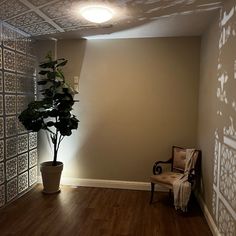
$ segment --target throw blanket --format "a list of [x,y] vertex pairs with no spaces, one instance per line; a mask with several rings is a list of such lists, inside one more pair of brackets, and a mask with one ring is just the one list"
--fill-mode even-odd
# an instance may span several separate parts
[[187,205],[190,197],[191,191],[191,185],[188,181],[188,176],[191,169],[194,168],[195,164],[194,158],[193,158],[195,150],[193,149],[187,149],[186,152],[186,158],[185,169],[184,174],[175,181],[174,180],[173,186],[174,200],[174,204],[176,209],[180,209],[185,212],[187,211]]

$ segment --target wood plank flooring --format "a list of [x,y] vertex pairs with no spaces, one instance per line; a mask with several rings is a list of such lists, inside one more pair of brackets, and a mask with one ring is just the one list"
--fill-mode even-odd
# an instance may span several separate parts
[[60,194],[54,195],[45,195],[41,193],[42,186],[38,185],[33,190],[0,211],[0,236],[10,235],[29,236],[103,236],[186,236],[205,236],[212,235],[208,226],[195,200],[191,199],[189,213],[176,212],[173,206],[172,201],[169,197],[168,193],[155,193],[155,202],[149,206],[149,201],[150,193],[146,191],[138,191],[81,187],[75,188],[63,186]]

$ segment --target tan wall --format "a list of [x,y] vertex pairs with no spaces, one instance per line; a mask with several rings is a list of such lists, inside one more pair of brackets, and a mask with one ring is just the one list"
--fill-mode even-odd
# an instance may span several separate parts
[[217,17],[209,29],[204,35],[202,39],[201,54],[201,70],[200,75],[199,94],[198,133],[198,145],[202,152],[202,186],[201,193],[208,206],[211,208],[212,195],[213,171],[213,162],[214,140],[214,134],[216,127],[216,101],[217,79],[217,69],[218,47],[219,32],[218,28],[218,24],[219,16]]
[[68,59],[68,63],[67,64],[63,69],[67,79],[67,82],[72,85],[73,85],[74,81],[74,77],[80,77],[81,69],[85,51],[86,40],[76,40],[71,39],[73,40],[59,40],[57,44],[58,51],[57,53],[58,58],[64,58]]
[[[171,145],[177,145],[191,147],[196,146],[197,114],[200,38],[196,37],[182,38],[138,39],[114,40],[103,40],[87,41],[84,59],[80,76],[80,105],[75,108],[81,122],[78,130],[63,143],[59,158],[65,162],[64,176],[71,177],[122,180],[148,181],[154,160],[169,159],[171,152]],[[74,62],[81,61],[81,55],[78,49],[70,46],[71,41],[58,42],[58,55],[73,58]],[[40,155],[43,160],[51,156],[46,153],[46,148],[41,148]],[[75,75],[77,68],[74,64],[69,73]]]
[[[221,235],[235,235],[236,229],[236,203],[235,199],[236,193],[236,180],[235,176],[236,160],[236,141],[235,143],[236,134],[234,129],[236,120],[236,110],[234,104],[236,100],[235,85],[236,87],[236,58],[235,54],[236,48],[236,37],[233,35],[236,30],[236,13],[234,9],[236,9],[235,1],[231,0],[224,3],[223,12],[213,22],[208,30],[203,37],[202,41],[201,56],[201,65],[199,97],[199,111],[198,134],[198,144],[203,153],[202,168],[202,196],[216,223]],[[230,32],[230,34],[224,36],[224,32]],[[223,25],[219,29],[219,22]]]

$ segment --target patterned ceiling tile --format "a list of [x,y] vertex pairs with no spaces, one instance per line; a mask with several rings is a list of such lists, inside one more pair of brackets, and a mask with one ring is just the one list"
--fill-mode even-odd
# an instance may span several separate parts
[[5,187],[6,186],[2,185],[0,187],[0,207],[4,205],[5,203]]
[[15,178],[11,180],[7,183],[7,202],[11,201],[13,199],[17,196],[17,178]]
[[58,30],[48,23],[46,22],[42,22],[42,23],[25,26],[23,26],[17,27],[20,29],[25,32],[27,32],[27,33],[32,35],[33,36],[41,35],[43,31],[43,34],[51,34],[59,32]]
[[26,109],[30,100],[30,99],[31,98],[26,95],[18,95],[17,98],[17,113],[19,114],[24,110]]
[[20,93],[32,93],[30,92],[34,91],[34,82],[32,78],[32,77],[25,76],[21,75],[18,75],[17,78],[17,92]]
[[1,70],[0,72],[0,92],[4,91],[3,90],[3,74]]
[[26,172],[24,173],[20,175],[19,174],[18,181],[18,193],[21,193],[28,188],[28,172]]
[[6,22],[16,27],[19,27],[27,25],[31,25],[37,23],[42,22],[45,20],[33,11],[32,11],[11,19]]
[[18,136],[18,153],[22,153],[27,151],[28,149],[28,134],[26,134]]
[[26,54],[27,46],[27,40],[26,38],[22,38],[21,34],[16,34],[16,51],[20,52],[24,54]]
[[2,117],[3,113],[3,95],[0,95],[0,114]]
[[1,4],[0,7],[1,16],[0,14],[0,20],[4,20],[15,16],[28,10],[30,9],[18,0],[8,0]]
[[4,136],[4,121],[3,117],[0,117],[0,138],[3,138]]
[[[18,73],[17,78],[17,93],[25,93],[30,92],[29,87],[30,87],[32,86],[28,86],[30,81],[29,80],[27,77],[28,76],[23,75],[19,75]],[[33,91],[32,89],[31,91]]]
[[7,181],[17,176],[17,157],[13,158],[7,161],[6,164],[6,177]]
[[6,47],[14,50],[15,48],[15,42],[16,32],[12,29],[3,25],[2,29],[2,33],[3,43],[4,47]]
[[53,19],[55,18],[59,18],[63,16],[70,15],[72,10],[78,3],[78,1],[74,0],[64,0],[54,3],[52,3],[46,6],[41,8],[40,10],[44,13],[49,17]]
[[17,137],[13,137],[13,138],[6,139],[6,159],[8,159],[17,155]]
[[6,70],[15,72],[15,52],[7,49],[4,49],[4,53],[3,57],[4,63],[4,69]]
[[5,119],[5,123],[6,137],[10,137],[16,135],[17,133],[17,123],[16,116],[12,116],[10,117],[6,117]]
[[[19,192],[20,195],[28,189],[29,170],[29,159],[28,157],[29,149],[28,150],[29,142],[32,146],[31,163],[36,169],[33,169],[31,174],[33,181],[37,171],[36,154],[37,143],[35,143],[35,137],[32,136],[31,144],[28,138],[28,132],[19,121],[17,117],[17,105],[19,106],[18,110],[22,108],[26,101],[34,99],[34,87],[31,82],[35,80],[34,74],[35,70],[34,68],[36,58],[29,55],[30,39],[18,30],[15,30],[7,24],[0,22],[0,37],[2,33],[2,25],[4,25],[4,36],[5,42],[0,44],[1,52],[1,57],[3,57],[2,65],[4,68],[0,69],[0,185],[4,180],[4,184],[0,187],[0,207],[6,203],[16,198]],[[25,83],[19,83],[18,80],[19,76],[25,77]],[[32,73],[30,74],[20,74],[15,72]],[[17,103],[17,94],[19,99],[18,104]]]
[[5,114],[8,115],[12,115],[16,114],[16,95],[5,95]]
[[35,57],[31,57],[27,56],[26,59],[25,63],[25,67],[26,71],[25,72],[27,75],[34,76],[36,75],[36,69],[35,71],[36,66],[36,62]]
[[37,147],[37,132],[33,132],[29,133],[29,149],[32,149]]
[[77,0],[26,0],[33,5],[30,9],[24,5],[24,1],[8,0],[1,4],[0,5],[0,12],[4,12],[2,17],[5,21],[31,35],[35,36],[67,31],[77,30],[85,35],[111,33],[133,27],[146,23],[164,16],[167,17],[175,16],[179,14],[190,14],[194,12],[198,12],[220,8],[221,0],[139,0],[96,0],[96,3],[104,4],[112,8],[116,13],[113,18],[109,23],[112,27],[112,29],[104,29],[103,24],[101,25],[91,24],[96,28],[96,32],[87,27],[88,22],[81,24],[84,20],[81,15],[77,14],[77,9],[87,4],[93,3],[93,1]]
[[87,24],[87,22],[78,17],[71,15],[66,16],[61,18],[54,19],[54,22],[62,28],[64,29],[71,28],[76,28],[74,27],[78,28],[82,26]]
[[4,140],[0,140],[0,161],[3,161],[4,159]]
[[48,0],[28,0],[29,2],[36,6],[41,6],[48,3],[50,1]]
[[37,48],[35,45],[36,41],[34,41],[29,38],[27,40],[27,55],[34,57],[35,57]]
[[0,47],[0,69],[2,69],[2,47]]
[[29,170],[29,185],[31,186],[35,183],[37,182],[37,166],[34,167]]
[[30,168],[36,165],[37,163],[38,156],[37,151],[37,149],[33,149],[35,150],[31,150],[29,153],[29,168]]
[[18,53],[17,52],[15,56],[16,66],[16,72],[19,73],[25,73],[27,72],[26,55]]
[[18,156],[18,172],[21,173],[27,170],[28,168],[28,153],[25,153]]
[[4,163],[0,163],[0,184],[4,183],[5,181],[5,169],[4,171],[5,167],[4,169]]
[[4,89],[5,93],[16,93],[16,75],[14,73],[10,73],[6,72],[4,74]]

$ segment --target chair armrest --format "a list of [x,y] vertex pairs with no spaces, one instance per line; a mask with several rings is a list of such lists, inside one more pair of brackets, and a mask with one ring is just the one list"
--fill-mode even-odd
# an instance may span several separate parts
[[189,182],[193,185],[195,181],[196,177],[196,172],[195,168],[193,168],[189,171],[188,178],[188,182]]
[[162,167],[158,164],[171,164],[172,162],[172,158],[166,161],[159,161],[155,162],[155,164],[153,166],[153,173],[154,175],[158,175],[162,173]]

